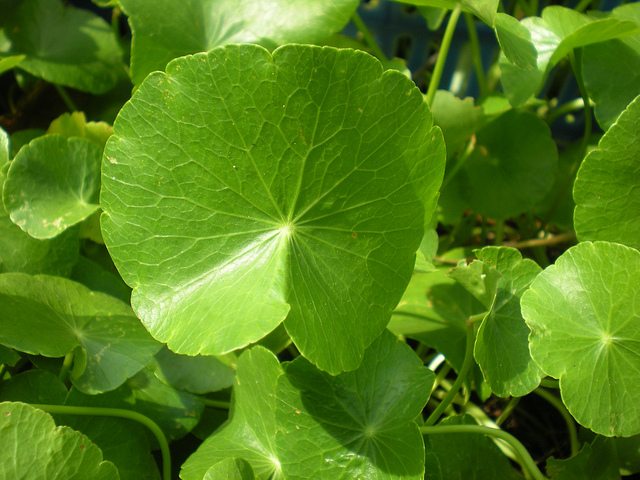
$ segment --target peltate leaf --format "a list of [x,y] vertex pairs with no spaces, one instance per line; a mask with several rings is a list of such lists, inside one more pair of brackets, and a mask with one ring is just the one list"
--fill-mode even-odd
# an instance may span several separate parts
[[356,371],[342,374],[335,377],[320,371],[302,357],[287,365],[278,383],[277,433],[276,438],[279,457],[284,475],[288,479],[312,478],[317,479],[424,479],[424,444],[416,419],[427,401],[435,375],[423,366],[420,360],[411,349],[388,332],[384,332],[369,348],[361,365]]
[[358,5],[358,0],[332,0],[300,3],[289,0],[188,0],[177,3],[172,0],[121,0],[120,4],[127,14],[133,34],[131,68],[133,83],[138,84],[152,71],[163,70],[170,60],[188,54],[207,51],[219,46],[235,43],[256,43],[271,48],[286,43],[313,43],[325,40],[332,34],[341,30],[348,21]]
[[99,208],[98,199],[100,184],[100,163],[102,150],[96,143],[80,138],[65,138],[59,135],[46,135],[34,140],[20,150],[10,165],[4,187],[3,198],[5,206],[13,222],[34,238],[43,239],[55,237],[71,226],[85,219]]
[[628,436],[640,433],[640,299],[640,252],[623,245],[605,242],[582,242],[568,250],[536,278],[522,298],[522,314],[531,331],[529,338],[530,351],[534,360],[546,374],[559,379],[562,398],[569,411],[579,423],[604,436]]
[[52,357],[60,357],[75,350],[76,356],[72,379],[75,386],[88,393],[95,393],[116,388],[146,365],[161,347],[147,333],[127,305],[109,296],[91,291],[77,283],[63,278],[41,275],[32,276],[19,273],[0,274],[0,343],[24,352]]
[[357,368],[367,347],[384,328],[411,275],[426,219],[432,218],[444,161],[443,139],[414,83],[396,71],[383,72],[380,63],[363,52],[296,45],[282,46],[272,54],[256,45],[229,46],[173,61],[164,73],[151,74],[118,116],[103,159],[102,224],[104,240],[125,281],[133,287],[132,306],[153,335],[176,353],[220,355],[257,341],[283,322],[300,352],[323,370],[336,373]]
[[580,240],[604,240],[622,243],[638,249],[640,245],[640,191],[638,184],[640,173],[640,144],[637,140],[637,134],[640,129],[640,95],[632,102],[600,140],[598,147],[590,152],[581,165],[576,178],[573,194],[576,205],[574,216],[575,229]]
[[0,406],[0,471],[5,478],[39,480],[80,480],[89,478],[95,480],[118,480],[119,476],[116,468],[111,462],[103,461],[102,452],[84,435],[67,427],[56,427],[52,418],[44,412],[22,403],[2,402]]
[[0,11],[4,12],[0,20],[0,59],[21,56],[22,60],[13,65],[49,82],[67,86],[97,94],[103,93],[115,85],[119,75],[123,73],[122,56],[118,43],[109,25],[103,20],[89,11],[66,6],[59,0],[0,0]]

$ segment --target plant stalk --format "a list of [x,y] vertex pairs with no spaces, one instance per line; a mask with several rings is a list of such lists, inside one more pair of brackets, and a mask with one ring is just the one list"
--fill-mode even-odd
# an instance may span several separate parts
[[60,86],[61,85],[53,84],[56,90],[60,97],[63,101],[68,110],[72,112],[79,111],[77,106],[64,87]]
[[31,404],[32,407],[37,408],[52,414],[90,416],[101,416],[122,418],[132,420],[141,424],[148,428],[157,440],[160,448],[162,459],[162,480],[171,480],[171,457],[168,442],[164,434],[158,425],[151,419],[137,412],[123,409],[96,407],[70,406],[42,404]]
[[362,35],[366,43],[371,49],[377,58],[382,61],[388,61],[388,58],[377,43],[373,35],[357,12],[352,15],[352,20],[356,27]]
[[208,407],[225,410],[229,410],[230,408],[230,402],[221,400],[217,400],[200,397],[200,399],[206,407]]
[[74,354],[73,350],[67,353],[64,358],[63,363],[58,376],[59,380],[64,383],[67,379],[69,371],[72,367],[74,358]]
[[474,68],[479,90],[479,97],[482,98],[486,95],[488,90],[481,53],[480,45],[474,18],[472,14],[464,12],[464,18],[468,32]]
[[501,426],[513,412],[517,406],[520,400],[520,397],[512,397],[503,411],[500,415],[496,420],[496,425]]
[[447,24],[438,56],[425,98],[428,105],[431,106],[440,83],[446,61],[455,30],[456,25],[461,12],[461,6],[459,2],[451,13],[449,20]]
[[452,387],[447,393],[436,409],[430,414],[425,423],[425,425],[430,426],[435,424],[442,414],[451,403],[457,394],[474,362],[473,350],[475,341],[475,335],[474,326],[472,321],[468,321],[467,325],[465,353],[463,364],[457,377]]
[[539,469],[529,453],[520,441],[505,431],[478,425],[440,425],[438,426],[424,426],[420,428],[422,434],[427,435],[443,434],[462,433],[474,433],[481,434],[497,438],[505,442],[510,445],[518,457],[521,467],[535,480],[548,480]]
[[578,439],[577,431],[574,420],[561,400],[551,393],[543,389],[539,388],[533,391],[536,394],[547,401],[550,404],[560,413],[566,423],[570,442],[571,456],[576,455],[580,449],[580,445]]

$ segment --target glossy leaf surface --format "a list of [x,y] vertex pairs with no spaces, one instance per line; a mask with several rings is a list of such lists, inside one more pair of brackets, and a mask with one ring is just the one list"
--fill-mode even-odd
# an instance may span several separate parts
[[638,368],[640,357],[640,293],[637,287],[640,282],[640,251],[621,245],[605,242],[583,242],[566,251],[554,264],[539,275],[522,298],[522,313],[531,331],[529,342],[532,357],[545,373],[560,380],[562,399],[570,412],[578,422],[596,432],[606,436],[628,436],[640,433],[640,374]]
[[580,240],[604,240],[621,243],[636,248],[640,248],[640,190],[637,185],[640,174],[640,144],[636,136],[640,128],[640,95],[632,102],[600,140],[597,148],[589,153],[581,165],[574,186],[574,199],[576,203],[574,222],[577,235]]
[[133,34],[131,74],[134,83],[138,84],[152,71],[163,70],[170,60],[188,54],[207,51],[219,46],[236,43],[255,43],[271,48],[287,43],[313,43],[325,40],[332,34],[342,29],[358,5],[358,0],[327,0],[320,2],[303,2],[292,0],[188,0],[177,3],[171,0],[121,0],[120,4],[128,15]]
[[120,113],[105,152],[103,166],[102,225],[105,242],[125,281],[134,288],[131,305],[154,336],[181,354],[223,354],[261,339],[285,319],[285,327],[301,353],[321,368],[334,373],[358,367],[366,347],[383,330],[410,277],[426,219],[431,218],[444,162],[443,142],[419,91],[407,78],[395,71],[384,72],[377,61],[363,52],[306,46],[284,46],[271,54],[259,46],[231,46],[173,61],[166,72],[151,75]]

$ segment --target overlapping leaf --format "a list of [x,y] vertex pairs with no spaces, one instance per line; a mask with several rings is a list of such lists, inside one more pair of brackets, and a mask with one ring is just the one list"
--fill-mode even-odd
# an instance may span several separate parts
[[52,357],[60,357],[75,351],[75,364],[72,378],[73,384],[85,392],[94,393],[114,389],[146,365],[160,347],[147,333],[126,304],[106,295],[93,292],[79,284],[62,278],[42,275],[33,276],[17,273],[0,274],[0,343],[24,352]]
[[113,87],[123,70],[119,45],[109,25],[99,17],[87,11],[64,5],[60,0],[1,0],[0,9],[3,13],[0,19],[0,58],[11,59],[11,66],[20,68],[35,76],[51,82],[98,94],[106,91]]
[[102,195],[104,240],[125,281],[134,288],[131,304],[153,335],[179,354],[222,354],[259,340],[284,320],[286,328],[301,353],[321,368],[334,373],[357,368],[367,345],[383,330],[410,277],[426,218],[431,218],[444,161],[443,141],[417,88],[397,71],[384,71],[377,61],[363,52],[306,46],[284,46],[271,55],[261,47],[247,45],[227,47],[173,61],[166,72],[150,76],[120,113],[104,154]]
[[48,414],[23,403],[2,402],[0,406],[0,471],[5,478],[19,479],[26,478],[34,480],[77,480],[90,478],[94,480],[115,480],[119,478],[118,471],[111,462],[103,461],[102,452],[84,435],[67,427],[56,427],[52,419]]
[[629,436],[640,432],[640,292],[637,287],[640,283],[640,252],[623,245],[605,242],[583,242],[566,251],[556,262],[537,277],[522,298],[522,313],[530,329],[529,344],[532,357],[546,374],[559,379],[562,398],[568,409],[578,422],[596,432],[608,436]]
[[188,0],[177,3],[171,0],[121,0],[120,3],[128,16],[133,34],[131,72],[134,83],[138,84],[152,71],[163,70],[170,60],[184,55],[211,50],[215,47],[235,43],[257,43],[269,48],[288,43],[313,43],[325,40],[332,34],[341,30],[357,7],[358,0],[328,0],[320,2],[293,2],[289,0]]
[[463,11],[472,13],[478,17],[489,26],[493,26],[499,4],[499,0],[394,0],[403,3],[409,3],[415,5],[440,8],[452,10],[459,4]]
[[285,367],[285,373],[278,382],[277,399],[277,445],[282,471],[287,479],[344,479],[360,478],[377,479],[424,479],[424,444],[416,419],[426,403],[435,375],[425,368],[411,349],[388,332],[384,332],[368,349],[360,369],[333,377],[319,370],[301,357]]
[[514,105],[520,105],[531,96],[538,93],[548,72],[562,59],[577,48],[617,38],[640,33],[640,25],[632,20],[613,16],[605,18],[594,18],[562,6],[552,6],[544,9],[541,17],[528,17],[519,22],[507,14],[499,13],[496,18],[496,34],[502,48],[503,56],[500,63],[502,74],[501,79],[508,97]]
[[632,102],[600,140],[597,148],[589,153],[581,165],[574,186],[574,197],[576,204],[574,216],[575,229],[580,240],[604,240],[621,243],[640,249],[640,190],[637,183],[640,178],[640,144],[637,137],[640,127],[640,95]]

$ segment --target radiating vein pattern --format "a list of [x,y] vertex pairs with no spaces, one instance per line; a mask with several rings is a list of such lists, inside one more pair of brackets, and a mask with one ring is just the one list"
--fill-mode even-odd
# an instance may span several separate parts
[[440,181],[442,159],[430,153],[443,141],[418,90],[398,72],[384,72],[376,60],[361,52],[298,45],[278,48],[272,55],[259,46],[230,46],[172,61],[165,72],[150,75],[119,114],[103,160],[103,231],[106,243],[123,277],[134,289],[132,305],[153,335],[174,350],[185,354],[228,352],[260,339],[283,321],[301,353],[322,368],[336,373],[358,367],[365,349],[384,327],[408,280],[421,237],[427,205],[431,205]]

